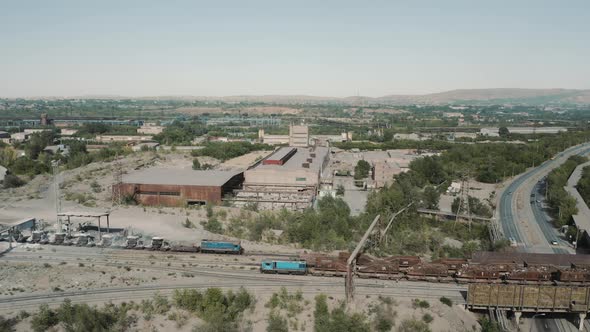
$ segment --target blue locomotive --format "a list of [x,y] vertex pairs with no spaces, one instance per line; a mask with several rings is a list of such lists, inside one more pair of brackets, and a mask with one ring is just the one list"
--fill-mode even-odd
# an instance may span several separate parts
[[263,260],[261,264],[260,271],[262,273],[288,274],[299,274],[303,275],[307,274],[307,265],[306,261],[283,261],[267,260]]
[[244,251],[240,241],[223,241],[205,240],[201,240],[200,251],[203,253],[213,253],[234,254],[242,254]]

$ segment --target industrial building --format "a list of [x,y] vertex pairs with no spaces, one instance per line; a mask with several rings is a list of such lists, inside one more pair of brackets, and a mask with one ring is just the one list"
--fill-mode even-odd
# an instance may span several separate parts
[[265,135],[264,129],[260,129],[258,134],[261,141],[265,144],[274,145],[278,145],[287,144],[293,147],[309,147],[309,127],[305,125],[289,125],[289,135]]
[[[536,134],[556,134],[560,132],[567,132],[567,128],[563,127],[507,127],[509,134],[521,134],[525,135]],[[480,131],[480,135],[484,136],[495,137],[499,137],[499,128],[482,128]]]
[[328,146],[330,142],[344,142],[352,140],[352,132],[343,132],[339,135],[315,135],[311,136],[309,133],[309,127],[305,125],[297,126],[291,125],[289,128],[289,135],[266,135],[264,129],[259,129],[258,133],[259,141],[265,144],[274,145],[287,145],[295,147],[307,147],[314,141],[317,145]]
[[292,210],[302,210],[312,206],[316,198],[320,183],[321,174],[328,162],[329,149],[324,147],[284,147],[279,149],[244,172],[244,181],[242,189],[236,191],[234,201],[237,206],[243,206],[247,204],[257,204],[260,209],[279,209],[284,208]]
[[162,133],[163,129],[165,128],[154,123],[145,123],[145,124],[138,128],[137,131],[138,134],[151,135],[156,135]]
[[291,125],[289,128],[289,146],[296,147],[309,147],[309,127],[304,125]]
[[132,173],[123,177],[122,183],[115,185],[113,190],[119,189],[122,196],[130,197],[140,204],[155,206],[167,206],[202,205],[208,203],[219,204],[225,195],[230,193],[239,187],[244,178],[242,171],[193,170],[189,169],[148,168],[144,170]]

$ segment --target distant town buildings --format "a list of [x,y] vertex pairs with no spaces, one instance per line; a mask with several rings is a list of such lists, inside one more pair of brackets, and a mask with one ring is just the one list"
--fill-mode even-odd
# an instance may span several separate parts
[[97,135],[94,141],[103,142],[101,143],[120,142],[136,142],[151,141],[153,137],[152,136],[130,135]]
[[11,143],[11,134],[7,132],[3,131],[0,131],[0,141],[4,143],[9,144]]
[[61,136],[71,136],[75,135],[78,131],[79,130],[75,129],[62,128],[61,131]]
[[141,134],[152,135],[156,135],[161,133],[164,129],[165,128],[154,123],[146,123],[137,129],[137,133]]

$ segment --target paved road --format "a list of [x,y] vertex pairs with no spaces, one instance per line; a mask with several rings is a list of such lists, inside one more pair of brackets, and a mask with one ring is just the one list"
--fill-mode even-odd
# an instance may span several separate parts
[[[557,236],[557,231],[552,227],[550,218],[543,209],[544,199],[541,180],[545,177],[554,169],[558,167],[572,155],[585,155],[590,153],[590,144],[586,143],[569,149],[560,153],[552,160],[547,161],[517,177],[501,194],[498,207],[501,226],[505,236],[510,239],[514,239],[519,245],[519,250],[526,252],[557,253],[569,253],[573,251],[565,241]],[[536,320],[534,329],[538,331],[565,331],[576,330],[571,322],[564,319],[556,319],[549,318]],[[551,241],[558,241],[559,246],[552,246]]]
[[[547,223],[546,217],[541,208],[536,202],[539,192],[534,192],[534,188],[538,186],[538,182],[551,171],[560,165],[573,155],[590,153],[590,143],[586,143],[567,150],[558,154],[554,160],[549,160],[517,177],[501,194],[498,209],[501,226],[505,236],[512,239],[518,243],[521,251],[530,252],[560,253],[569,251],[567,246],[554,247],[549,243],[556,238],[555,232]],[[533,204],[531,204],[531,194],[533,199]]]

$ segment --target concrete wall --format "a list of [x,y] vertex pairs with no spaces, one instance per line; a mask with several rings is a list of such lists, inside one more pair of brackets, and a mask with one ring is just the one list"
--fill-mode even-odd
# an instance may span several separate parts
[[301,169],[281,169],[259,168],[253,168],[255,169],[248,170],[244,173],[245,177],[245,184],[274,184],[289,185],[312,186],[318,185],[319,179],[319,173],[309,169],[299,168]]

